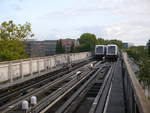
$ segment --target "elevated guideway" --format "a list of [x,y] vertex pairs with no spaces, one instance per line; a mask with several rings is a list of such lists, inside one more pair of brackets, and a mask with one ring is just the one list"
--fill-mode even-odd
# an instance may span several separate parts
[[[127,53],[121,52],[117,61],[92,61],[94,60],[88,61],[91,57],[91,53],[78,53],[81,55],[75,61],[74,56],[72,60],[66,59],[66,63],[65,60],[59,63],[55,59],[56,66],[53,68],[44,68],[43,72],[41,70],[40,73],[35,80],[37,80],[35,84],[31,84],[26,88],[25,86],[24,91],[21,89],[19,89],[14,92],[10,90],[10,95],[9,92],[3,93],[8,95],[1,96],[0,110],[4,113],[24,113],[22,112],[31,113],[150,113],[150,100],[145,96],[144,91],[141,86],[134,72],[131,67],[130,62],[129,64]],[[29,107],[25,112],[21,107],[21,102],[26,99],[29,103]],[[41,77],[38,82],[39,76],[45,76],[41,73],[48,71],[52,71],[56,69],[55,73],[51,73],[51,76],[46,76],[43,79]],[[35,95],[38,99],[37,104],[33,106],[30,103],[30,98]],[[39,71],[31,74],[30,72],[28,76],[18,79],[20,81],[29,77],[36,76],[39,72]],[[63,68],[64,64],[71,64],[72,64],[72,68]],[[14,77],[12,82],[9,78],[9,82],[5,84],[11,84],[17,82]],[[13,95],[18,94],[16,99]],[[30,63],[31,66],[27,68],[30,68],[34,64]],[[60,67],[60,70],[55,67]],[[48,65],[45,64],[44,67]],[[86,63],[83,62],[86,61]]]

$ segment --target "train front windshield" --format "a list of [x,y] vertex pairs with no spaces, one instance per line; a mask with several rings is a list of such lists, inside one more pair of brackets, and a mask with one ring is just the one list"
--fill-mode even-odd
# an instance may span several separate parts
[[96,50],[97,53],[103,53],[103,47],[97,47]]
[[109,46],[108,49],[108,53],[115,54],[115,50],[116,50],[115,46]]

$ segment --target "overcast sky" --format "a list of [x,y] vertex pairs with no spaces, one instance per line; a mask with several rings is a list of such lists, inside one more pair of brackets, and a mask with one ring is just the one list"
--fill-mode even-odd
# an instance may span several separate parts
[[137,45],[141,45],[146,43],[150,37],[150,0],[0,0],[0,22],[8,20],[14,20],[15,23],[19,23],[24,24],[26,21],[32,23],[32,28],[36,38],[39,40],[43,40],[48,39],[50,40],[62,38],[79,38],[82,33],[88,32],[93,33],[97,35],[97,37],[101,37],[105,39],[119,39],[123,41],[131,42]]

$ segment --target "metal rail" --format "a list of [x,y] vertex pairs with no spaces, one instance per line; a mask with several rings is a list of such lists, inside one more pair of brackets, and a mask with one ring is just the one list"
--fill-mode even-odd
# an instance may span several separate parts
[[[63,71],[65,72],[51,74],[50,76],[45,78],[44,76],[43,80],[34,80],[32,81],[37,81],[31,84],[28,84],[24,86],[22,86],[16,90],[11,91],[13,92],[8,92],[1,95],[0,98],[0,102],[1,102],[0,106],[2,106],[5,101],[5,105],[7,102],[7,100],[10,101],[13,99],[13,97],[18,98],[20,97],[18,96],[23,96],[25,92],[25,95],[27,93],[29,89],[33,89],[33,90],[40,87],[41,86],[59,77],[67,73],[69,71]],[[11,100],[9,100],[10,98]]]
[[[45,102],[43,101],[44,102],[39,104],[41,105],[35,108],[37,109],[35,109],[31,112],[36,113],[41,111],[41,113],[52,111],[50,112],[54,112],[53,111],[52,109],[56,106],[57,106],[60,101],[64,99],[62,98],[64,98],[68,97],[75,92],[81,85],[82,84],[88,80],[88,78],[91,78],[91,74],[95,74],[93,73],[97,72],[97,69],[90,71],[89,73],[85,74],[87,76],[83,76],[83,78],[78,82],[72,86],[70,87],[72,88],[68,88],[64,89],[62,88],[62,92],[61,90],[60,92],[61,94],[58,93],[58,94],[59,95],[55,94],[53,99],[53,96],[47,97],[45,100]],[[65,91],[64,93],[63,90]],[[53,101],[51,100],[54,99]],[[70,85],[69,83],[68,85]],[[68,96],[66,95],[70,95]],[[43,109],[45,110],[42,110]]]
[[103,83],[103,79],[104,79],[106,72],[107,74],[108,69],[110,69],[109,66],[107,66],[101,65],[98,69],[98,71],[97,71],[92,75],[90,79],[85,82],[67,101],[63,102],[65,103],[54,113],[74,113],[75,109],[77,111],[76,107],[77,109],[80,105],[81,102],[82,104],[83,99],[85,99],[89,90],[93,85],[93,84],[95,81],[96,79],[97,81],[97,77],[101,78],[102,81],[100,82]]
[[[81,81],[78,83],[77,79],[75,77],[75,79],[66,84],[55,92],[45,98],[43,98],[45,99],[41,101],[36,107],[37,108],[33,108],[32,112],[35,113],[39,112],[48,105],[50,104],[50,106],[52,106],[56,103],[56,99],[58,101],[60,99],[65,95],[63,94],[67,94],[69,92],[67,91],[69,88],[69,91],[78,86],[80,85],[78,84],[80,83],[81,85]],[[87,73],[85,73],[83,76],[84,76],[83,78],[81,79],[82,81],[87,79],[87,76],[85,76],[84,75],[87,75]]]
[[[90,75],[90,74],[94,72],[94,70],[92,71],[86,69],[85,71],[86,72],[79,76],[81,77],[80,79],[82,80],[77,80],[76,76],[75,79],[72,80],[64,86],[60,88],[62,89],[58,90],[47,97],[43,99],[45,100],[41,101],[37,107],[33,108],[32,112],[35,113],[39,112],[40,111],[47,106],[49,105],[47,104],[51,104],[49,106],[53,107],[54,103],[55,105],[56,103],[57,102],[70,92],[72,90],[81,85],[81,83],[82,83],[87,80]],[[69,91],[67,94],[67,90],[69,90]],[[55,100],[56,98],[56,102]]]
[[[71,76],[73,76],[71,75],[80,69],[78,69],[74,71],[68,75],[66,75],[51,82],[39,88],[34,90],[34,91],[31,92],[26,95],[22,96],[22,97],[17,99],[12,102],[11,102],[5,106],[2,107],[4,108],[0,108],[5,110],[2,112],[5,112],[13,110],[15,107],[16,106],[18,106],[23,99],[29,99],[29,97],[31,97],[33,95],[38,95],[47,90],[57,85],[62,83],[64,81]],[[15,106],[10,108],[7,106],[12,106],[12,105]]]

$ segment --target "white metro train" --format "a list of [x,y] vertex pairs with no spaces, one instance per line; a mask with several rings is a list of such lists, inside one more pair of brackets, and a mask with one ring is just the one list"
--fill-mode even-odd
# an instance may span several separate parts
[[109,45],[107,45],[106,50],[106,59],[108,59],[117,60],[118,56],[118,46],[113,44]]
[[118,46],[113,44],[109,44],[111,45],[96,45],[95,48],[95,58],[99,60],[102,60],[104,58],[107,60],[117,60],[118,56]]
[[104,56],[105,58],[106,50],[106,46],[104,45],[96,45],[95,48],[95,59],[100,59],[101,61]]

